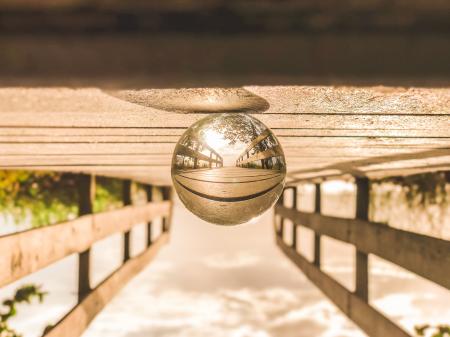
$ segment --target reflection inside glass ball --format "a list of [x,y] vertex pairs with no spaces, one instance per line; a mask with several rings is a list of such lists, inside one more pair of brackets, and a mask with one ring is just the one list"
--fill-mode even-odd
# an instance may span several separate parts
[[176,190],[181,200],[188,209],[203,220],[220,225],[234,225],[246,222],[261,214],[273,205],[281,194],[283,189],[286,170],[285,160],[282,148],[274,134],[262,123],[252,116],[235,113],[224,113],[211,115],[193,124],[181,137],[175,148],[172,161],[172,179]]

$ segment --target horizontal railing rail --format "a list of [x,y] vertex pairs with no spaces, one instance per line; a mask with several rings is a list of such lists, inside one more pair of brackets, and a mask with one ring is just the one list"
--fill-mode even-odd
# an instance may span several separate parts
[[239,162],[238,163],[240,166],[243,165],[256,161],[264,159],[273,157],[282,156],[283,154],[280,146],[278,145],[277,145],[272,148],[255,154],[250,157]]
[[168,240],[169,234],[166,232],[161,235],[150,247],[139,255],[127,261],[117,270],[88,294],[88,295],[48,332],[43,337],[75,337],[81,335],[95,317],[106,305],[123,287],[130,279],[141,271],[155,256],[164,243]]
[[312,213],[307,213],[277,205],[276,213],[286,219],[291,220],[294,224],[298,224],[311,229],[316,233],[323,235],[354,245],[359,250],[368,254],[373,254],[400,266],[450,290],[450,241],[445,240],[398,229],[383,224],[357,219],[340,218]]
[[168,216],[170,209],[170,201],[163,201],[159,202],[151,202],[144,206],[127,206],[121,209],[102,213],[85,215],[73,220],[54,225],[29,230],[0,237],[0,270],[0,287],[4,286],[53,263],[71,254],[84,251],[97,241],[116,233],[126,232],[138,223],[146,223],[158,217]]
[[277,244],[283,252],[296,266],[300,268],[307,277],[343,312],[359,326],[370,336],[388,337],[409,337],[410,335],[387,318],[354,293],[348,290],[331,277],[322,271],[316,266],[289,246],[278,236],[276,239]]
[[[372,254],[391,262],[450,290],[450,241],[432,237],[395,228],[368,220],[369,196],[369,180],[365,178],[356,178],[356,218],[340,218],[321,214],[321,192],[320,183],[316,183],[315,204],[315,213],[308,213],[297,210],[297,186],[291,186],[285,189],[275,208],[275,221],[276,243],[283,252],[329,299],[370,336],[375,337],[403,337],[410,336],[407,332],[369,304],[369,278],[368,255]],[[321,269],[321,236],[326,236],[353,245],[355,249],[355,291],[350,291]],[[301,226],[311,229],[314,233],[314,257],[311,263],[297,251],[297,226]],[[289,219],[292,223],[291,244],[289,245],[284,241],[285,233],[285,219]],[[284,202],[284,194],[287,189],[292,189],[292,207],[285,207]]]
[[[56,262],[72,254],[78,254],[78,304],[63,318],[54,326],[47,330],[44,336],[52,336],[76,337],[80,336],[94,318],[124,285],[150,262],[164,243],[168,241],[172,212],[171,190],[167,187],[160,187],[162,201],[152,201],[152,186],[145,186],[148,203],[141,206],[132,206],[132,184],[130,180],[123,180],[123,207],[116,210],[93,214],[93,208],[95,193],[95,176],[81,175],[78,178],[79,211],[78,218],[58,224],[24,231],[0,237],[0,287],[7,285]],[[123,237],[123,264],[93,289],[91,286],[90,252],[93,244],[116,233],[121,233]],[[136,256],[131,257],[131,231],[133,227],[144,223],[147,227],[146,249]],[[161,233],[155,241],[152,234],[153,221],[157,218],[161,218]]]
[[188,156],[194,158],[201,159],[199,160],[209,161],[220,164],[223,163],[223,158],[219,155],[217,155],[217,159],[214,159],[198,151],[181,144],[178,144],[177,154],[182,155]]

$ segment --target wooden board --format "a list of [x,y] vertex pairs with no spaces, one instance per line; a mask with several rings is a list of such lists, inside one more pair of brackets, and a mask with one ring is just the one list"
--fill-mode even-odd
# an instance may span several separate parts
[[360,327],[364,331],[370,336],[375,337],[383,337],[387,336],[394,337],[411,337],[410,335],[387,318],[366,302],[359,298],[353,293],[348,290],[338,282],[322,271],[316,266],[289,246],[277,235],[276,242],[286,256],[327,296],[337,307]]
[[[356,173],[378,177],[388,173],[405,174],[422,170],[437,170],[448,168],[450,152],[450,90],[445,88],[351,87],[314,86],[245,86],[246,92],[268,102],[268,109],[253,114],[273,130],[282,145],[286,157],[289,181],[296,181],[317,177],[330,170],[351,174]],[[164,99],[164,89],[127,90],[127,96],[118,96],[109,90],[94,88],[13,88],[0,88],[0,168],[53,170],[82,172],[129,178],[159,185],[170,184],[170,165],[175,144],[186,128],[207,114],[194,112],[178,113],[151,106],[153,98]],[[171,96],[188,105],[191,99],[214,97],[220,101],[227,92],[227,88],[201,89],[194,90],[182,89],[170,90]],[[145,104],[132,103],[130,98],[138,95]],[[423,154],[435,150],[439,153],[432,157]]]
[[0,258],[0,267],[3,271],[0,275],[0,287],[8,284],[18,279],[45,267],[71,254],[81,252],[87,249],[95,242],[112,234],[129,230],[134,225],[147,222],[157,217],[168,215],[170,210],[170,201],[148,203],[144,206],[129,206],[113,211],[83,216],[74,220],[55,225],[30,230],[0,237],[0,244],[2,251]]
[[142,253],[126,262],[116,271],[99,285],[77,305],[60,321],[47,333],[43,336],[48,337],[76,337],[81,336],[84,331],[95,317],[118,292],[135,276],[148,265],[148,264],[156,255],[162,246],[168,241],[169,233],[161,233],[161,235],[149,248]]
[[327,216],[319,214],[302,212],[276,205],[276,213],[298,225],[306,226],[319,234],[323,235],[352,244],[360,251],[369,254],[373,254],[415,273],[444,287],[450,289],[450,248],[450,241],[443,240],[390,227],[385,225],[357,219],[346,219]]
[[250,169],[235,167],[225,167],[221,168],[181,171],[175,175],[176,182],[184,188],[196,194],[212,200],[221,200],[246,199],[272,189],[282,183],[285,174],[275,170],[261,169]]

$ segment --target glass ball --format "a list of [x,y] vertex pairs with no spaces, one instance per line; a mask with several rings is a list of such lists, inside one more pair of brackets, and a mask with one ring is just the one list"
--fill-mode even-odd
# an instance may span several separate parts
[[235,225],[244,223],[260,215],[268,209],[277,201],[283,190],[286,172],[285,157],[280,143],[273,133],[261,122],[252,116],[238,113],[222,113],[210,115],[198,121],[186,130],[177,143],[173,154],[171,171],[173,183],[180,199],[189,210],[200,218],[208,222],[220,225]]

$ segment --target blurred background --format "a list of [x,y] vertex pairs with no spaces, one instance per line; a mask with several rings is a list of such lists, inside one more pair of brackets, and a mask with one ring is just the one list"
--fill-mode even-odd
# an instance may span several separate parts
[[128,87],[144,85],[148,87],[237,86],[248,84],[324,84],[328,83],[397,84],[441,85],[448,83],[450,53],[449,48],[449,3],[445,0],[372,0],[364,1],[310,0],[258,1],[254,0],[160,1],[125,1],[103,0],[44,1],[1,0],[0,8],[1,79],[7,83],[83,84]]

